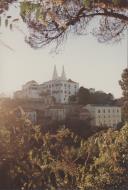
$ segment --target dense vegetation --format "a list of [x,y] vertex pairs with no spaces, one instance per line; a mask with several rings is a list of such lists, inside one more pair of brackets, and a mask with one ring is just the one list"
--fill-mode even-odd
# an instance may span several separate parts
[[23,20],[28,26],[30,30],[29,36],[26,40],[31,46],[36,48],[44,46],[51,43],[51,42],[55,42],[57,46],[61,44],[67,38],[70,33],[78,34],[83,34],[92,33],[97,37],[99,41],[104,42],[114,40],[119,40],[122,36],[127,28],[128,20],[128,14],[127,10],[128,6],[128,0],[111,0],[113,1],[107,0],[108,1],[100,0],[68,0],[70,1],[62,0],[55,0],[39,1],[37,0],[36,3],[26,2],[21,3],[21,16]]
[[108,93],[108,94],[102,91],[99,91],[91,92],[89,89],[82,87],[81,86],[78,92],[75,96],[71,96],[69,99],[71,103],[75,102],[82,105],[91,104],[100,104],[98,105],[105,104],[110,104],[108,105],[114,104],[115,100],[114,101],[114,96],[110,93]]
[[[100,42],[113,41],[117,41],[121,39],[126,32],[128,25],[128,0],[68,0],[70,1],[64,0],[37,0],[33,1],[29,0],[21,0],[23,1],[15,0],[1,0],[0,5],[0,13],[6,12],[4,11],[8,9],[8,6],[14,2],[17,2],[20,12],[19,19],[20,16],[29,29],[29,34],[27,34],[25,39],[32,47],[37,48],[50,44],[55,41],[56,46],[60,45],[68,36],[71,33],[78,34],[86,34],[90,33],[97,37]],[[7,19],[13,15],[7,15]],[[12,27],[13,21],[10,26]]]
[[126,190],[128,185],[128,177],[127,173],[128,167],[128,125],[125,126],[119,130],[114,130],[110,129],[94,134],[86,139],[74,134],[71,130],[63,128],[58,128],[54,133],[44,130],[39,126],[32,126],[23,113],[19,114],[16,109],[12,111],[6,109],[1,110],[0,117],[0,189],[7,189],[11,190],[20,189],[29,190],[27,189],[37,190],[46,189],[50,190],[54,189],[75,190],[73,189],[102,190]]
[[122,109],[125,121],[128,122],[128,68],[124,69],[124,70],[122,74],[122,80],[119,81],[119,83],[123,91],[123,103],[124,101],[123,105],[123,109]]

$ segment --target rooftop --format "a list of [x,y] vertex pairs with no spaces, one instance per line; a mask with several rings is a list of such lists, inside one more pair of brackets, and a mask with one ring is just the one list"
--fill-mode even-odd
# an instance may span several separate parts
[[88,104],[87,107],[89,105],[95,107],[122,107],[120,106],[115,105],[103,104]]
[[34,80],[30,80],[32,81],[28,81],[25,85],[30,84],[39,84]]

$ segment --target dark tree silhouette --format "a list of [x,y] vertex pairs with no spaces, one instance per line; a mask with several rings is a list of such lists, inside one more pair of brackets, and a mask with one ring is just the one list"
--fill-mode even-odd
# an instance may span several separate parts
[[113,0],[115,1],[107,0],[108,1],[100,0],[59,0],[53,0],[39,1],[37,0],[36,3],[24,2],[21,5],[21,15],[23,19],[27,24],[30,30],[29,37],[25,39],[31,46],[37,48],[51,43],[52,42],[56,42],[57,45],[60,45],[67,37],[70,32],[74,32],[76,34],[84,34],[90,31],[93,34],[98,37],[98,40],[102,42],[106,41],[117,40],[121,37],[128,25],[128,0]]
[[103,42],[121,39],[124,32],[127,28],[128,24],[128,0],[67,0],[33,0],[35,1],[28,0],[26,1],[24,0],[20,2],[19,0],[1,0],[0,3],[0,13],[2,13],[8,9],[9,4],[11,4],[15,1],[20,4],[20,15],[25,23],[26,23],[29,29],[29,35],[27,35],[25,40],[33,47],[36,48],[44,46],[49,44],[55,41],[57,46],[61,44],[68,36],[68,34],[72,32],[76,34],[86,34],[90,32],[96,36],[100,42]]
[[123,108],[123,113],[125,121],[127,121],[128,123],[128,68],[124,69],[124,70],[122,74],[122,80],[119,81],[119,83],[123,91],[123,103],[124,101]]

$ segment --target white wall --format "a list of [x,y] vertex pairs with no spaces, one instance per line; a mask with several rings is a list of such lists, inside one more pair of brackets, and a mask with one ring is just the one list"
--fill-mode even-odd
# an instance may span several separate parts
[[94,124],[96,126],[104,126],[113,127],[117,125],[117,124],[121,122],[121,107],[117,106],[95,106],[87,105],[86,107],[90,112],[92,119],[92,124]]
[[58,80],[49,81],[42,84],[41,86],[42,90],[49,91],[50,91],[51,96],[54,96],[56,100],[57,103],[68,103],[69,97],[72,95],[74,95],[78,92],[79,88],[79,84],[74,82],[70,82],[58,79]]

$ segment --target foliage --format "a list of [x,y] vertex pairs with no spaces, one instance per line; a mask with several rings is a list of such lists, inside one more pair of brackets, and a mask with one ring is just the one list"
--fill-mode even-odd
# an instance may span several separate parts
[[[55,0],[39,1],[37,0],[36,3],[25,1],[21,3],[21,15],[23,19],[27,24],[30,29],[30,34],[26,41],[33,47],[37,48],[51,43],[55,41],[57,46],[61,44],[67,37],[70,32],[73,32],[77,34],[84,34],[88,32],[93,19],[94,20],[93,25],[94,25],[93,29],[91,26],[91,33],[97,36],[100,41],[107,41],[120,38],[120,36],[127,27],[128,19],[128,15],[127,11],[128,5],[128,0],[115,0],[111,1],[97,0],[84,0],[80,1],[76,0],[72,0],[68,1],[64,0]],[[95,23],[95,18],[97,18],[96,24]]]
[[70,102],[73,102],[75,99],[75,103],[77,99],[78,104],[86,105],[87,104],[113,104],[114,102],[114,98],[112,94],[110,93],[107,94],[107,93],[100,91],[90,92],[90,90],[86,88],[82,87],[80,87],[79,91],[76,96],[72,97],[71,96]]
[[72,190],[76,189],[99,190],[125,190],[128,185],[128,177],[127,173],[128,167],[128,126],[124,126],[120,131],[114,131],[110,129],[106,132],[99,132],[86,140],[76,135],[68,129],[63,128],[59,129],[55,134],[46,133],[42,133],[40,126],[32,126],[27,120],[24,114],[17,115],[18,110],[14,110],[10,112],[10,110],[2,111],[1,109],[0,120],[0,186],[1,189],[22,189],[26,190],[30,189],[34,190],[39,189],[50,189],[48,190],[57,189]]
[[119,81],[119,83],[123,91],[123,99],[124,103],[123,108],[123,113],[125,121],[128,121],[128,68],[124,69],[124,70],[122,74],[122,80]]
[[9,6],[9,4],[13,3],[15,0],[1,0],[0,3],[0,14],[7,10],[8,10]]
[[77,97],[78,95],[78,103],[81,104],[89,104],[91,100],[91,94],[89,90],[83,87],[82,86],[79,90]]
[[[67,38],[70,33],[81,34],[86,34],[90,32],[96,36],[100,42],[120,40],[122,36],[126,32],[123,32],[127,29],[128,23],[128,0],[106,0],[108,1],[102,0],[68,0],[70,1],[64,0],[37,0],[33,1],[29,0],[22,0],[21,2],[17,0],[2,0],[0,3],[0,13],[2,13],[8,8],[9,4],[11,4],[15,1],[20,4],[20,15],[25,23],[26,23],[29,29],[29,35],[26,35],[25,39],[32,47],[37,48],[50,44],[52,42],[56,42],[56,46],[58,46]],[[6,26],[8,23],[8,17],[6,20]],[[12,28],[12,23],[9,27]]]

